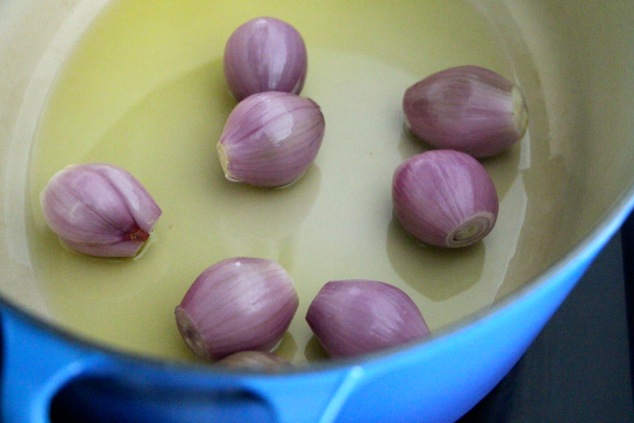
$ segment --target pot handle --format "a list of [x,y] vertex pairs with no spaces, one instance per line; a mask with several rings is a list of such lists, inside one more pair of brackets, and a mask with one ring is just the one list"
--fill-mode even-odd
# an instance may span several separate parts
[[49,407],[54,394],[69,380],[93,366],[100,354],[74,343],[67,342],[65,335],[44,328],[44,324],[26,316],[0,300],[0,421],[10,423],[18,422],[49,423]]
[[[364,368],[357,366],[327,369],[309,374],[285,374],[275,382],[269,377],[262,378],[256,375],[228,376],[217,375],[212,384],[209,380],[195,380],[206,375],[201,374],[184,378],[167,370],[150,369],[148,374],[130,364],[114,365],[104,352],[69,339],[63,332],[57,331],[26,315],[0,299],[0,421],[8,423],[50,423],[52,402],[61,389],[78,383],[80,393],[97,392],[94,398],[88,398],[88,405],[93,402],[103,411],[119,407],[126,419],[130,418],[130,412],[134,410],[146,417],[134,421],[144,421],[153,413],[176,416],[175,421],[182,421],[180,414],[188,401],[198,416],[207,416],[215,410],[226,416],[226,409],[243,416],[259,404],[271,412],[270,416],[278,423],[305,422],[330,423],[336,419],[343,405],[362,379],[367,378]],[[190,421],[203,421],[192,415]],[[104,398],[99,397],[102,392],[108,393]],[[256,395],[241,395],[245,392]]]
[[304,375],[294,376],[285,374],[283,383],[275,384],[267,383],[259,389],[257,380],[251,380],[248,384],[251,389],[255,390],[274,412],[278,423],[312,422],[319,423],[332,423],[336,421],[343,406],[350,396],[357,388],[362,380],[369,377],[365,369],[360,366],[351,366],[353,367],[321,371],[312,375],[308,384]]

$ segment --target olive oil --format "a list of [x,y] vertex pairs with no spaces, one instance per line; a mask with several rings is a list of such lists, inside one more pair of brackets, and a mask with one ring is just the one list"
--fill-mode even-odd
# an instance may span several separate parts
[[[297,364],[324,358],[304,319],[309,304],[323,284],[334,279],[362,278],[380,280],[399,286],[417,303],[433,331],[492,303],[502,283],[518,237],[525,200],[517,170],[520,147],[485,162],[497,186],[502,206],[497,225],[483,243],[463,250],[445,251],[416,244],[391,217],[391,174],[402,160],[426,149],[405,130],[400,101],[406,88],[421,78],[447,67],[468,64],[483,65],[511,78],[511,68],[492,30],[469,2],[432,0],[376,1],[261,1],[165,0],[151,3],[141,0],[128,0],[109,3],[73,49],[57,78],[41,118],[31,162],[31,250],[39,281],[57,323],[81,336],[121,350],[147,356],[179,360],[193,360],[175,326],[174,309],[198,274],[211,264],[230,256],[256,256],[277,260],[294,278],[301,305],[277,352]],[[257,189],[225,181],[214,147],[234,103],[221,71],[224,43],[239,24],[258,16],[274,16],[293,24],[303,36],[308,50],[308,74],[303,94],[320,104],[326,120],[326,135],[316,161],[298,183],[283,189]],[[79,255],[63,247],[42,220],[38,197],[47,180],[65,165],[82,162],[111,162],[128,170],[143,183],[164,211],[141,256],[128,260],[105,260]]]

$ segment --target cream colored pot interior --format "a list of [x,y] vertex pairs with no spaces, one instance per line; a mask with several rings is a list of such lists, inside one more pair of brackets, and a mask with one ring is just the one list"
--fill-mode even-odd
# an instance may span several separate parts
[[[534,1],[404,1],[401,9],[392,2],[327,2],[315,10],[301,2],[245,2],[219,7],[220,2],[166,2],[161,7],[138,1],[0,1],[0,289],[7,300],[81,335],[125,350],[172,359],[191,359],[176,332],[172,312],[191,282],[203,268],[228,255],[258,255],[276,259],[290,271],[300,294],[300,307],[279,352],[298,363],[322,357],[304,321],[305,310],[321,285],[330,279],[366,278],[395,283],[415,299],[433,331],[455,322],[513,293],[565,256],[631,194],[633,182],[634,38],[634,3],[627,1]],[[501,200],[499,222],[484,242],[463,251],[441,251],[414,244],[391,219],[390,174],[402,159],[425,149],[404,130],[399,102],[404,88],[434,71],[461,63],[486,65],[517,81],[525,93],[531,116],[527,137],[505,154],[482,161],[493,177]],[[213,147],[232,104],[222,80],[221,60],[225,39],[238,24],[260,14],[275,15],[295,23],[306,39],[309,56],[309,76],[303,93],[320,103],[327,121],[326,139],[314,166],[295,186],[270,192],[231,185],[222,179]],[[132,261],[102,261],[81,257],[64,249],[43,223],[37,198],[48,177],[67,164],[82,161],[114,161],[126,167],[143,182],[165,211],[144,256]]]

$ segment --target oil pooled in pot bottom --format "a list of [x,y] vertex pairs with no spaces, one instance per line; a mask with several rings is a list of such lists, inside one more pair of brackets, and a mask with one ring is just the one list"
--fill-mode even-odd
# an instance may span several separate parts
[[[432,331],[490,304],[496,296],[517,243],[525,197],[518,169],[520,146],[485,164],[496,184],[501,202],[497,227],[483,242],[463,251],[445,251],[424,247],[409,238],[392,218],[390,190],[393,170],[406,158],[426,148],[405,131],[401,103],[404,90],[414,82],[442,68],[465,64],[478,64],[510,76],[510,68],[490,27],[468,2],[412,1],[394,2],[328,1],[312,6],[290,1],[270,3],[248,2],[168,1],[153,7],[139,1],[115,1],[103,11],[70,55],[56,82],[41,119],[31,166],[31,249],[38,277],[51,311],[59,323],[77,333],[116,348],[148,356],[180,360],[195,359],[179,335],[174,319],[174,309],[196,276],[209,265],[231,256],[254,256],[276,260],[293,276],[300,299],[299,309],[277,352],[296,364],[325,358],[304,319],[307,307],[327,280],[360,278],[381,280],[401,288],[417,303]],[[326,120],[326,135],[316,160],[299,182],[285,189],[269,190],[251,188],[225,181],[214,147],[234,103],[221,71],[224,43],[236,26],[256,16],[274,16],[292,23],[304,37],[308,53],[308,74],[302,95],[314,99],[321,107]],[[146,186],[164,212],[141,256],[132,260],[102,260],[79,255],[63,248],[44,223],[39,210],[38,194],[52,174],[70,163],[111,162],[128,170]]]

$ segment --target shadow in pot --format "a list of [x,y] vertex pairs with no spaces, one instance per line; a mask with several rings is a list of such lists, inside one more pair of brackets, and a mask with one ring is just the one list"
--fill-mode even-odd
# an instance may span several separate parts
[[482,241],[469,247],[457,249],[443,249],[426,245],[419,242],[407,233],[394,217],[388,226],[387,243],[387,251],[390,262],[394,269],[405,282],[417,291],[434,301],[446,300],[467,290],[478,282],[482,275],[485,257],[485,248]]

